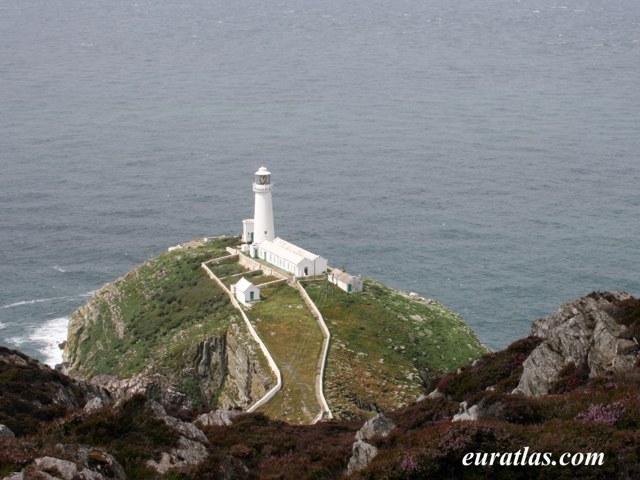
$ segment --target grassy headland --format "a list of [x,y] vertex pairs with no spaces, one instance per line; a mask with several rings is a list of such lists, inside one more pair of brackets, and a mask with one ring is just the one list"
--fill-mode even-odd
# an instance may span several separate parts
[[320,310],[332,335],[325,377],[325,395],[334,415],[349,418],[368,415],[370,410],[378,408],[385,410],[409,403],[425,392],[423,387],[436,373],[454,370],[483,354],[487,351],[470,328],[456,314],[434,301],[425,302],[410,298],[402,293],[371,280],[366,280],[363,293],[348,294],[334,286],[323,283],[309,283],[305,288]]
[[258,333],[279,366],[283,379],[283,387],[273,399],[260,410],[272,418],[285,419],[294,423],[310,423],[321,409],[316,399],[314,382],[316,369],[322,346],[323,337],[315,319],[308,310],[298,291],[287,285],[264,288],[261,293],[261,301],[256,303],[249,315]]

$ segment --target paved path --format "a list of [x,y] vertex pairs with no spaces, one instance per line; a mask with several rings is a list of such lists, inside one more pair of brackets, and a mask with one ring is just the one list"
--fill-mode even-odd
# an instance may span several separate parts
[[[235,308],[240,312],[251,335],[264,353],[277,380],[277,385],[273,388],[261,399],[249,408],[248,411],[260,410],[273,417],[287,420],[297,423],[315,423],[323,419],[333,418],[323,392],[324,374],[331,335],[319,310],[301,285],[291,277],[278,272],[281,278],[286,277],[290,282],[290,286],[297,290],[296,295],[287,287],[268,289],[274,297],[271,304],[268,297],[256,303],[247,315],[230,291],[212,271],[207,264],[238,258],[237,254],[214,259],[202,264],[209,277],[225,290]],[[251,268],[257,268],[254,259],[250,259],[252,264],[242,263]],[[311,326],[310,322],[319,327],[319,331]]]

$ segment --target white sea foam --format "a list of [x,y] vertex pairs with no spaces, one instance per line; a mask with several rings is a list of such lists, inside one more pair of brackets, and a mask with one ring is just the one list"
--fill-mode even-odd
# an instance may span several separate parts
[[7,343],[8,343],[16,347],[19,347],[26,342],[26,338],[24,337],[9,337],[11,338],[7,338]]
[[53,265],[55,266],[50,267],[57,271],[63,273],[67,272],[61,267],[57,265]]
[[5,327],[6,329],[6,325],[4,323],[0,322],[0,330],[4,329]]
[[90,297],[97,291],[93,290],[95,291],[86,292],[79,295],[71,296],[54,297],[38,299],[25,300],[1,306],[0,309],[14,308],[16,307],[41,303],[54,301],[59,300],[73,300],[79,298],[83,298]]
[[19,301],[14,303],[8,304],[1,307],[2,309],[18,307],[19,306],[30,305],[34,304],[47,302],[72,298],[73,297],[52,297],[50,298],[36,299]]
[[27,338],[37,344],[41,353],[44,357],[44,363],[52,367],[62,362],[62,351],[59,347],[60,343],[66,340],[69,317],[53,318],[47,321],[31,333]]

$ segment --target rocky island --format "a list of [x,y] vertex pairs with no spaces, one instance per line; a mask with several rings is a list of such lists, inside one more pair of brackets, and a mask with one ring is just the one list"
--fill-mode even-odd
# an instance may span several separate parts
[[[246,409],[266,394],[276,381],[265,358],[224,289],[209,278],[201,266],[203,262],[228,255],[227,249],[239,244],[239,238],[223,237],[191,242],[148,261],[117,281],[102,288],[91,300],[72,315],[64,348],[63,373],[105,388],[124,398],[140,392],[169,408],[203,408]],[[366,280],[363,292],[350,295],[321,279],[304,283],[304,289],[322,313],[332,336],[326,363],[324,389],[333,417],[348,419],[365,419],[378,410],[399,408],[415,400],[435,374],[455,370],[487,352],[470,328],[455,314],[436,302],[396,291],[371,280]],[[311,391],[285,391],[292,397],[285,401],[284,409],[267,411],[272,416],[296,423],[310,423],[317,413],[313,409],[313,380],[322,342],[322,333],[299,292],[288,283],[263,288],[263,299],[245,312],[285,374],[292,371],[291,384],[310,377]],[[257,270],[247,270],[236,258],[211,267],[229,286],[243,277],[251,278],[255,284],[273,283],[273,277]],[[311,410],[307,416],[300,413],[301,408]]]
[[[234,250],[239,238],[223,237],[187,243],[150,260],[95,294],[71,319],[62,368],[56,371],[14,350],[0,348],[0,479],[136,479],[159,478],[281,479],[534,478],[634,478],[640,475],[640,343],[640,300],[622,292],[593,293],[561,306],[554,314],[533,323],[531,335],[498,352],[488,352],[459,317],[435,301],[394,290],[364,278],[362,293],[349,293],[319,277],[296,283],[276,278],[268,270],[248,270]],[[243,307],[234,303],[230,288],[242,277],[262,287],[260,301]],[[322,378],[322,389],[332,417],[318,415],[317,378]],[[322,318],[331,334],[326,363],[318,364],[325,339],[318,318]],[[259,335],[282,375],[279,379],[247,326]],[[267,403],[251,410],[279,381],[283,385]],[[573,464],[550,463],[568,454]]]

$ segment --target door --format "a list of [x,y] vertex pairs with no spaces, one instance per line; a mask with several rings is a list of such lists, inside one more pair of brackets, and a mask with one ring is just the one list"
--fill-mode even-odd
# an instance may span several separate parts
[[253,301],[254,299],[254,293],[252,290],[250,293],[250,301]]

